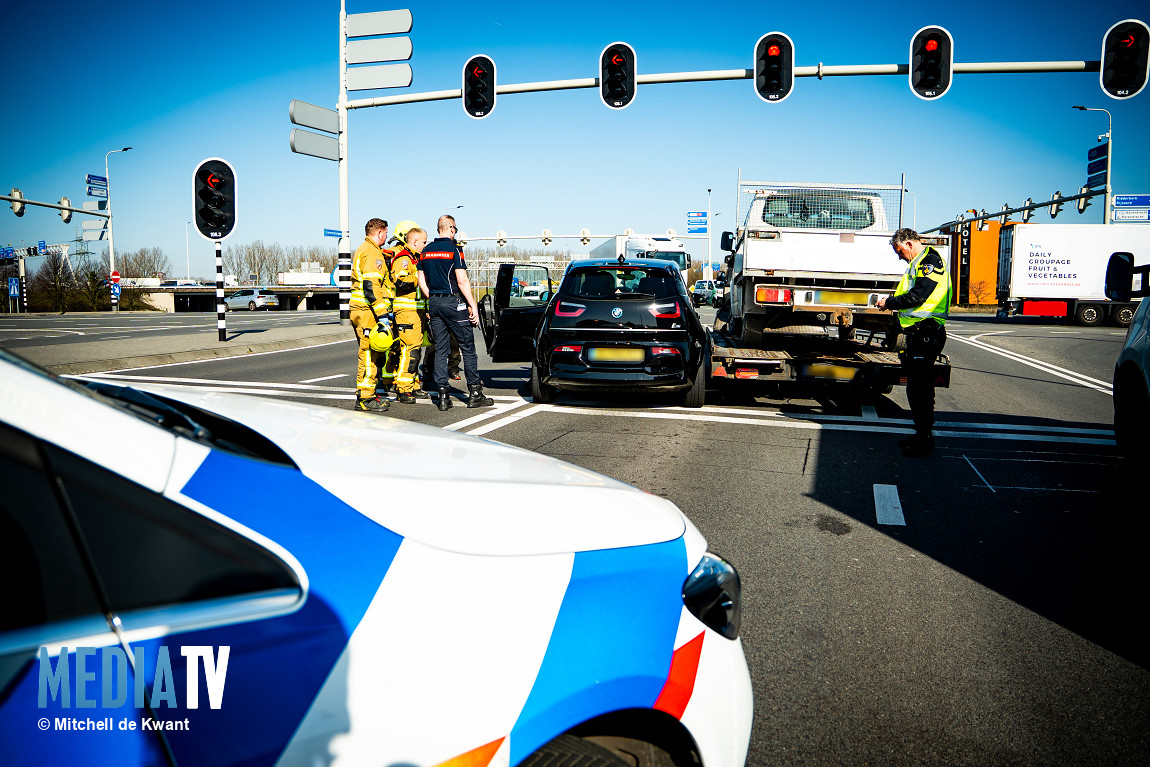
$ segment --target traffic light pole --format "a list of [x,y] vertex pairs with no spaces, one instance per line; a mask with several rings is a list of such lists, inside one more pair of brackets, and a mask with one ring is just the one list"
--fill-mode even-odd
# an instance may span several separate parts
[[350,326],[351,258],[349,200],[349,175],[347,151],[348,105],[346,41],[347,19],[345,0],[341,0],[339,40],[340,60],[340,86],[339,101],[337,105],[338,135],[339,210],[341,235],[338,246],[337,277],[339,292],[339,309],[340,325]]
[[217,315],[218,340],[222,342],[226,341],[226,326],[224,296],[224,287],[222,253],[222,244],[220,240],[215,240],[216,291]]

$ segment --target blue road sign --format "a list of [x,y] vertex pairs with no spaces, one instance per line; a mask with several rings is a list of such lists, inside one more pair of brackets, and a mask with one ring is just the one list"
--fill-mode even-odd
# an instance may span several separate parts
[[1108,152],[1108,142],[1091,148],[1088,151],[1088,161],[1094,161],[1107,156]]
[[704,212],[687,212],[687,218],[698,217],[706,217],[708,213]]
[[87,188],[87,195],[90,196],[103,198],[107,198],[108,194],[108,189],[105,187],[91,186],[90,184]]
[[325,228],[323,231],[325,237],[341,237],[343,233],[339,230]]
[[19,277],[10,277],[8,280],[8,294],[10,298],[18,298],[20,294],[19,285]]
[[107,178],[105,177],[88,174],[86,177],[86,185],[107,187]]
[[700,228],[694,228],[688,227],[687,232],[689,234],[706,234],[708,230],[704,227]]
[[1102,158],[1089,163],[1087,171],[1090,175],[1097,173],[1106,171],[1107,162],[1107,158]]
[[1103,172],[1089,176],[1086,183],[1086,187],[1091,189],[1106,186],[1106,174],[1104,170]]
[[1135,194],[1131,195],[1113,195],[1113,203],[1115,207],[1150,207],[1150,194]]
[[47,252],[47,248],[46,241],[38,241],[38,252],[42,255]]
[[121,286],[118,284],[111,284],[111,296],[118,298],[121,294]]
[[687,221],[688,225],[707,225],[707,218],[688,218]]

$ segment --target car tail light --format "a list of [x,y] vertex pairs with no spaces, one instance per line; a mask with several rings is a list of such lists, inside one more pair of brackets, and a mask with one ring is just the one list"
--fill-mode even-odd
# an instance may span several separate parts
[[553,353],[568,353],[579,354],[582,348],[581,345],[564,344],[553,347]]
[[679,349],[672,347],[655,346],[651,350],[652,355],[665,355],[680,354]]
[[561,301],[556,305],[555,312],[555,316],[564,317],[576,317],[580,315],[586,310],[587,306],[568,302]]
[[792,291],[788,289],[777,289],[760,286],[756,290],[756,302],[761,303],[786,303],[791,301],[792,295]]
[[678,318],[681,316],[680,309],[678,302],[673,302],[668,304],[654,304],[649,307],[650,313],[657,318]]
[[757,370],[753,368],[738,368],[735,372],[735,378],[740,379],[752,379],[757,378],[758,374]]

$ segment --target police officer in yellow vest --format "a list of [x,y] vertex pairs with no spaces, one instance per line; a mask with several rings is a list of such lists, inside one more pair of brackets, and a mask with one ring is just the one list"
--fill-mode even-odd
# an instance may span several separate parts
[[946,338],[945,327],[951,300],[951,283],[946,263],[937,251],[923,243],[919,234],[912,229],[904,228],[896,231],[889,242],[898,256],[909,263],[907,270],[891,296],[878,299],[876,308],[895,311],[906,340],[906,350],[900,353],[907,380],[906,392],[916,432],[913,436],[898,440],[905,456],[919,457],[931,455],[934,448],[933,426],[934,422],[935,389],[934,362],[944,346]]
[[376,396],[377,377],[386,365],[388,348],[394,340],[388,315],[392,309],[392,296],[389,275],[382,247],[387,238],[388,223],[381,219],[372,217],[365,226],[365,240],[354,253],[352,260],[352,287],[349,306],[350,319],[359,343],[357,377],[356,381],[357,393],[356,409],[368,412],[385,412],[390,408],[387,400]]

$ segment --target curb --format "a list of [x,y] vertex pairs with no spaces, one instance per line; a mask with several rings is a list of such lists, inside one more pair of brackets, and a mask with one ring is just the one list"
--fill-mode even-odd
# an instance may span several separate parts
[[259,344],[250,344],[224,348],[210,348],[110,359],[42,366],[56,375],[76,375],[99,372],[103,372],[230,357],[267,352],[308,348],[308,347],[355,340],[344,330],[337,339],[334,334],[327,336],[317,336],[301,339],[295,339]]

